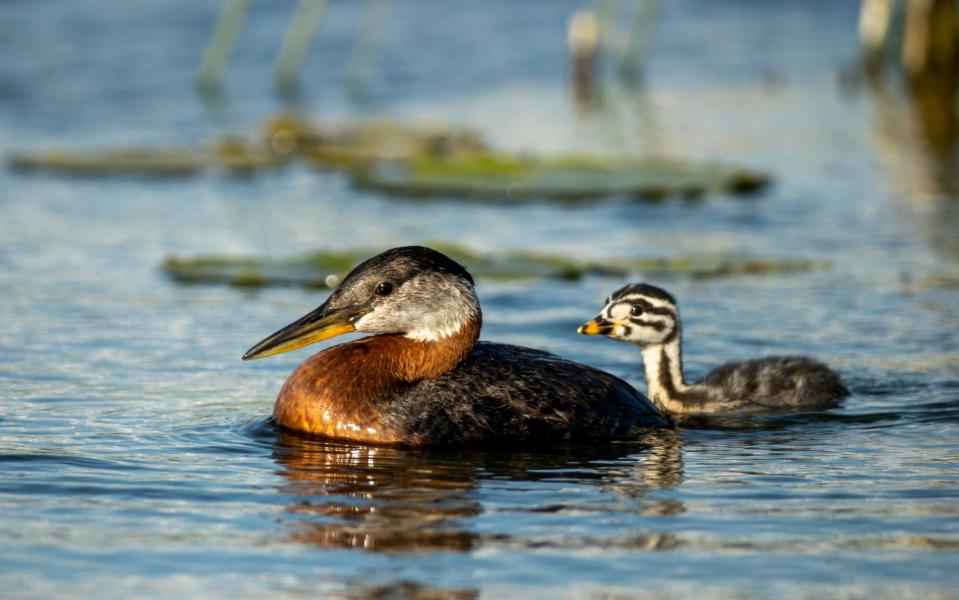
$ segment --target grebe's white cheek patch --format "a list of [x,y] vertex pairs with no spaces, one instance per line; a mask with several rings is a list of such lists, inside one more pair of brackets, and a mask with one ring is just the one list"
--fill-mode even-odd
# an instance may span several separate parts
[[356,320],[353,324],[357,332],[374,333],[388,333],[391,326],[391,321],[395,319],[395,315],[388,316],[374,310]]
[[369,313],[364,315],[358,319],[354,322],[354,326],[357,331],[367,331],[366,327],[370,326],[371,318],[373,317],[373,313]]
[[610,319],[617,321],[628,320],[631,308],[630,303],[617,303],[610,307],[607,313]]
[[423,327],[410,330],[404,336],[415,341],[429,342],[438,341],[452,336],[459,332],[465,322],[457,321],[437,325],[431,328]]

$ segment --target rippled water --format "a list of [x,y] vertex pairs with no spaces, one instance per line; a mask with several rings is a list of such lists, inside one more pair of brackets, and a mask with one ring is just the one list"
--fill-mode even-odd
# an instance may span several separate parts
[[[953,597],[959,584],[959,425],[959,204],[949,170],[921,153],[905,108],[837,85],[837,71],[854,56],[855,7],[823,2],[792,6],[687,0],[668,4],[654,47],[648,96],[620,99],[607,111],[581,116],[570,105],[564,83],[563,30],[568,3],[451,4],[436,17],[425,2],[396,3],[369,95],[357,106],[345,96],[341,82],[358,6],[333,4],[311,57],[301,105],[317,116],[373,112],[454,120],[478,126],[500,146],[530,150],[607,149],[737,161],[774,172],[777,184],[759,197],[651,204],[615,201],[579,208],[408,202],[350,189],[340,176],[293,168],[248,179],[202,178],[178,181],[77,180],[0,173],[0,596],[248,597],[269,595],[438,596]],[[253,342],[323,301],[323,294],[295,289],[243,292],[223,287],[181,287],[167,280],[158,267],[165,255],[234,252],[280,255],[321,247],[388,246],[425,240],[454,239],[481,250],[524,248],[605,257],[724,251],[827,259],[831,269],[801,275],[658,281],[679,297],[686,320],[688,373],[696,377],[723,360],[784,352],[814,353],[842,371],[854,392],[839,410],[743,420],[714,419],[616,444],[485,452],[399,450],[302,439],[275,432],[268,420],[276,390],[307,350],[248,365],[238,358]],[[0,148],[204,141],[224,131],[249,131],[279,105],[269,91],[269,69],[290,5],[258,2],[220,100],[205,105],[190,94],[190,80],[218,3],[123,4],[86,0],[0,5]],[[574,333],[622,280],[592,278],[577,282],[480,283],[486,338],[539,347],[610,370],[642,386],[638,350]]]

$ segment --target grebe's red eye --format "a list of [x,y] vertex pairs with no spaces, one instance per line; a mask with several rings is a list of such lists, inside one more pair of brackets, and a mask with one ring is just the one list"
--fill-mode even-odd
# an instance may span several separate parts
[[393,284],[389,282],[380,282],[376,287],[374,291],[375,294],[381,296],[387,296],[393,292],[394,288]]

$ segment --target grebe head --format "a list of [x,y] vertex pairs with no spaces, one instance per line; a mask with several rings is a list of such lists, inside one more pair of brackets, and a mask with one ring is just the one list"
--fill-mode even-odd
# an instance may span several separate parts
[[663,289],[644,283],[635,283],[621,288],[606,299],[604,307],[598,316],[579,327],[578,332],[585,335],[604,335],[616,340],[630,342],[645,346],[649,346],[668,343],[677,337],[680,330],[679,314],[675,299]]
[[243,360],[260,358],[285,352],[352,331],[380,334],[399,334],[417,341],[437,341],[458,333],[466,324],[481,319],[480,307],[475,294],[473,279],[463,266],[437,251],[422,246],[409,246],[388,250],[367,260],[354,268],[327,300],[315,310],[264,339],[245,353]]

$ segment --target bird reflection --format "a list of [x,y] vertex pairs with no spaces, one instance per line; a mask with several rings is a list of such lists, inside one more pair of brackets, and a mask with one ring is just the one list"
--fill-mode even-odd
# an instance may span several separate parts
[[[559,496],[547,503],[502,507],[496,509],[520,512],[608,511],[650,515],[670,515],[685,512],[682,502],[648,495],[651,490],[675,486],[682,481],[682,443],[678,431],[651,431],[638,442],[559,447],[540,451],[512,449],[473,451],[410,450],[401,448],[366,446],[308,437],[279,430],[274,452],[283,479],[279,491],[293,500],[287,507],[291,541],[329,548],[353,548],[373,552],[471,551],[481,544],[518,545],[590,544],[592,538],[573,538],[566,540],[545,540],[503,533],[477,533],[474,520],[484,512],[479,482],[487,480],[529,482],[574,479],[587,484],[593,481],[606,493],[599,504],[582,506],[578,496]],[[670,547],[669,534],[643,534],[620,537],[611,543],[651,549]]]
[[[635,464],[616,476],[609,478],[613,481],[606,489],[631,498],[643,498],[652,490],[675,487],[681,483],[683,478],[682,447],[682,438],[677,430],[664,430],[650,433],[647,439],[650,445],[647,451],[638,457]],[[668,515],[685,513],[685,507],[679,501],[664,501],[658,500],[649,504],[642,514]]]
[[289,506],[290,513],[315,517],[296,522],[297,529],[291,536],[296,541],[337,548],[360,548],[371,551],[467,551],[474,546],[475,534],[467,530],[458,520],[481,513],[481,504],[468,496],[475,486],[474,466],[450,460],[429,460],[429,453],[407,451],[395,448],[352,445],[279,432],[275,455],[287,480],[280,490],[292,496],[302,496],[302,500]]

